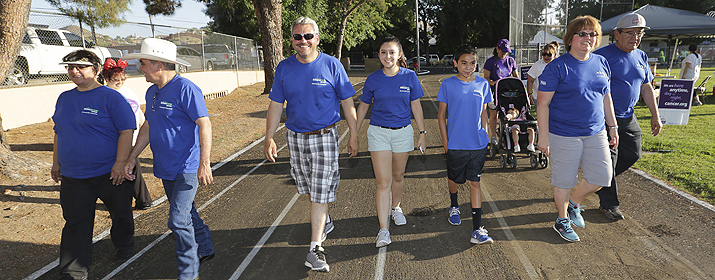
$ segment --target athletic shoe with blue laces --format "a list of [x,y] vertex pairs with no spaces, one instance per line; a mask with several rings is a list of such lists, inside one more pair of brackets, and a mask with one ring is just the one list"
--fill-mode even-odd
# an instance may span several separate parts
[[580,228],[584,228],[585,226],[585,222],[581,214],[584,211],[580,206],[569,203],[569,205],[567,209],[568,216],[570,220],[573,225]]
[[492,238],[488,236],[488,234],[487,230],[482,227],[478,229],[473,231],[471,237],[470,242],[474,244],[485,244],[489,243],[489,244],[493,243],[493,239]]
[[453,225],[460,225],[461,223],[460,213],[461,214],[459,207],[450,207],[449,218],[449,223]]
[[553,226],[553,228],[563,239],[567,241],[572,242],[580,241],[580,239],[576,233],[573,230],[570,223],[570,220],[563,218],[558,218]]

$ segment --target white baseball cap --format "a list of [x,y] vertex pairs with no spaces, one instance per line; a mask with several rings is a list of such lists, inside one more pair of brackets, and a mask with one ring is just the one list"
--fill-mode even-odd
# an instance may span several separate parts
[[648,25],[647,27],[645,18],[641,15],[636,13],[629,13],[620,18],[615,28],[614,29],[636,28],[640,28],[649,29]]

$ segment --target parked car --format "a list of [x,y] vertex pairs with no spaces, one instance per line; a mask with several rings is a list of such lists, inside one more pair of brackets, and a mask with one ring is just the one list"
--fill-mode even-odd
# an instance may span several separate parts
[[235,68],[236,60],[236,56],[234,51],[230,49],[227,45],[223,44],[208,44],[204,46],[204,54],[207,59],[210,60],[215,67],[231,68]]
[[446,54],[448,55],[444,55],[441,60],[442,64],[447,65],[453,65],[453,61],[452,63],[453,58],[453,54]]
[[[202,57],[200,53],[194,49],[187,47],[182,46],[178,46],[177,51],[177,57],[186,61],[192,65],[188,67],[182,65],[178,65],[178,72],[201,71],[209,71],[213,70],[213,62],[205,57]],[[203,66],[205,61],[205,67]]]
[[[407,60],[406,60],[408,67],[413,67],[414,63],[414,61],[418,58],[414,57]],[[419,57],[419,64],[422,66],[426,66],[427,64],[427,59],[424,57]]]
[[428,60],[430,65],[435,65],[439,63],[439,56],[436,54],[429,54],[429,60]]
[[22,41],[20,54],[4,80],[2,84],[13,85],[19,85],[27,83],[28,79],[35,76],[48,75],[66,74],[67,72],[64,65],[60,65],[62,58],[73,51],[85,48],[95,53],[103,61],[110,57],[116,59],[121,58],[122,54],[119,50],[96,46],[91,42],[85,40],[80,36],[65,30],[44,28],[28,27]]

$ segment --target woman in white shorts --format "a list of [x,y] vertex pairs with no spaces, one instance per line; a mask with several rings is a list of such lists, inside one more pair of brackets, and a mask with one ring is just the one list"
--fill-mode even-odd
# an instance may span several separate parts
[[[419,129],[418,147],[423,151],[426,146],[426,133],[424,124],[422,108],[419,100],[424,94],[418,79],[414,71],[407,69],[401,44],[396,37],[387,37],[382,42],[379,52],[381,68],[368,76],[360,98],[361,102],[358,108],[358,127],[360,127],[371,104],[373,104],[369,127],[367,131],[368,143],[368,150],[370,151],[377,184],[376,195],[376,206],[380,228],[376,241],[376,247],[382,247],[391,244],[388,228],[390,212],[396,225],[403,225],[407,223],[400,206],[404,183],[404,174],[409,152],[414,150],[414,131],[411,125],[411,116],[414,116],[416,124]],[[390,194],[392,194],[392,202],[390,206]]]
[[[609,187],[612,173],[609,145],[618,146],[618,132],[610,91],[610,68],[606,59],[599,55],[591,53],[601,41],[601,27],[597,19],[590,16],[579,16],[570,22],[563,39],[568,52],[549,63],[539,77],[540,82],[537,103],[539,134],[538,148],[551,158],[551,183],[554,187],[554,199],[558,213],[558,217],[553,227],[562,238],[571,242],[580,241],[578,235],[573,231],[571,224],[581,228],[585,226],[581,213],[580,203],[588,196],[596,192],[602,187]],[[571,192],[576,184],[579,166],[583,169],[583,179],[576,190]],[[607,136],[611,137],[610,143]]]

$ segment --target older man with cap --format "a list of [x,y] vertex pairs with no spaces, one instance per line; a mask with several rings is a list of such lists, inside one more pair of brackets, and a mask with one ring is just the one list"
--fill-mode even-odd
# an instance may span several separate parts
[[340,121],[340,105],[351,133],[348,148],[352,158],[358,151],[357,128],[357,119],[352,96],[356,93],[343,67],[338,60],[317,50],[320,39],[317,23],[310,18],[300,17],[292,23],[292,45],[296,54],[280,62],[276,69],[275,79],[269,97],[271,101],[268,109],[264,147],[264,154],[268,160],[275,162],[277,151],[273,137],[279,124],[284,104],[287,102],[286,111],[287,142],[289,147],[291,174],[296,182],[298,193],[310,195],[311,243],[305,265],[316,271],[329,272],[329,266],[326,261],[322,243],[333,228],[333,223],[328,214],[328,203],[336,201],[336,193],[340,178],[338,162],[338,135],[336,123]]
[[189,62],[176,58],[177,45],[167,41],[148,37],[142,42],[141,52],[125,55],[125,59],[139,59],[140,65],[138,69],[144,73],[146,81],[154,84],[146,91],[146,122],[142,125],[135,144],[125,165],[124,174],[127,179],[134,179],[132,172],[136,158],[150,142],[154,158],[154,175],[162,180],[167,197],[170,204],[168,224],[174,235],[178,274],[178,279],[194,279],[198,277],[199,266],[200,262],[213,258],[214,252],[212,238],[208,228],[198,214],[194,204],[195,195],[199,184],[204,185],[210,184],[213,180],[210,164],[210,155],[212,139],[211,124],[202,92],[193,82],[178,75],[175,70],[175,64],[190,66]]
[[614,35],[616,42],[593,52],[603,56],[607,59],[611,70],[611,94],[617,122],[616,127],[608,127],[608,129],[617,129],[620,140],[617,149],[611,149],[611,157],[613,162],[614,172],[610,188],[603,188],[597,193],[600,198],[600,210],[610,219],[615,221],[623,219],[623,215],[619,209],[620,205],[616,181],[616,176],[622,173],[635,163],[641,157],[641,143],[642,133],[634,112],[634,107],[641,96],[651,113],[651,133],[655,136],[659,134],[663,126],[661,122],[653,88],[650,81],[654,78],[648,65],[646,53],[637,48],[644,34],[644,30],[648,28],[644,17],[636,13],[629,13],[620,18],[614,30]]

